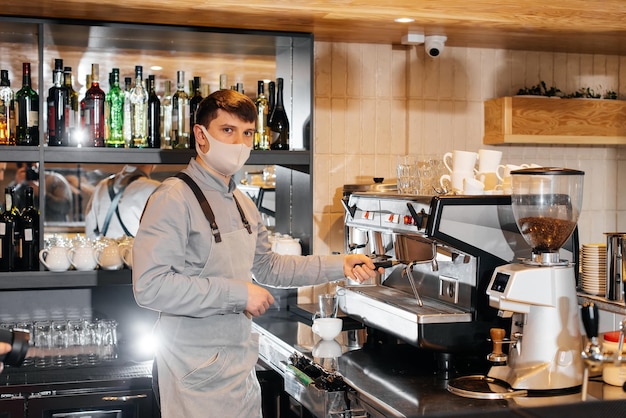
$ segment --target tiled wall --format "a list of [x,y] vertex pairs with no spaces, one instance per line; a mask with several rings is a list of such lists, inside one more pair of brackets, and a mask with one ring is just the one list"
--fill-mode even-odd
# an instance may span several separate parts
[[[538,84],[542,80],[568,93],[589,86],[597,91],[615,90],[626,99],[626,57],[447,47],[439,58],[433,59],[425,55],[423,46],[402,46],[315,42],[315,130],[314,163],[314,254],[343,253],[343,209],[340,203],[343,184],[369,183],[374,176],[394,181],[396,156],[407,153],[441,155],[454,149],[477,150],[482,147],[484,100],[515,94],[519,88]],[[604,242],[603,232],[626,229],[626,179],[626,151],[620,147],[600,146],[495,146],[504,153],[503,163],[519,164],[525,162],[585,170],[583,210],[579,221],[580,243]]]

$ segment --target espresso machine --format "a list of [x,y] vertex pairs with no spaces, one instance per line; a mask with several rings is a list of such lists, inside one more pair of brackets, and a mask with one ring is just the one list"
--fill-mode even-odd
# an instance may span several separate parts
[[[497,266],[486,289],[490,305],[498,310],[498,316],[512,319],[508,339],[504,329],[493,329],[490,334],[494,344],[494,350],[488,357],[494,364],[486,375],[492,392],[514,396],[551,395],[564,395],[578,392],[582,386],[584,366],[581,356],[582,346],[576,290],[575,264],[569,259],[562,258],[559,251],[574,231],[581,210],[583,177],[583,171],[557,168],[530,168],[512,172],[512,186],[511,205],[517,226],[531,248],[530,257],[516,263]],[[452,392],[471,397],[482,397],[480,391],[474,396],[467,391],[463,392],[463,379],[448,384]],[[509,345],[508,355],[501,350],[502,345]]]
[[[346,237],[346,252],[360,252],[368,255],[386,269],[374,282],[361,284],[349,281],[337,290],[340,310],[370,328],[422,349],[449,355],[457,354],[487,353],[491,348],[489,341],[491,328],[510,327],[510,318],[498,316],[498,310],[490,306],[486,291],[495,268],[509,263],[531,252],[530,248],[517,227],[511,205],[511,197],[506,195],[456,196],[449,195],[431,196],[404,195],[391,192],[354,192],[347,198],[345,220],[346,231],[351,232]],[[575,247],[560,249],[570,259]]]

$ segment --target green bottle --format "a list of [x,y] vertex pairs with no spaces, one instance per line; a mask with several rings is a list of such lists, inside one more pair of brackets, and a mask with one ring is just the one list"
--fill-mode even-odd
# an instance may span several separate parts
[[119,68],[113,68],[112,72],[110,89],[106,96],[106,101],[109,112],[108,117],[110,132],[106,142],[106,146],[109,147],[121,148],[125,147],[124,132],[124,106],[125,94],[120,85]]

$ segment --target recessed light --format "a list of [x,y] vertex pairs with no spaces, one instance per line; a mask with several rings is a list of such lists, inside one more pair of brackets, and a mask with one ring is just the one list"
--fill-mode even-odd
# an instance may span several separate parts
[[163,69],[163,67],[156,65],[150,67],[150,70],[155,71],[159,71]]
[[403,18],[398,18],[394,19],[395,22],[400,23],[410,23],[415,21],[415,19],[406,17],[401,17]]

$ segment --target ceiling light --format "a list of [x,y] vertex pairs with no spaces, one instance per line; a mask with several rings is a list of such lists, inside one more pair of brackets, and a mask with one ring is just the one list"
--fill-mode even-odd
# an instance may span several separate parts
[[398,18],[394,19],[395,22],[400,23],[410,23],[415,21],[415,19],[406,17],[401,17],[403,18]]

